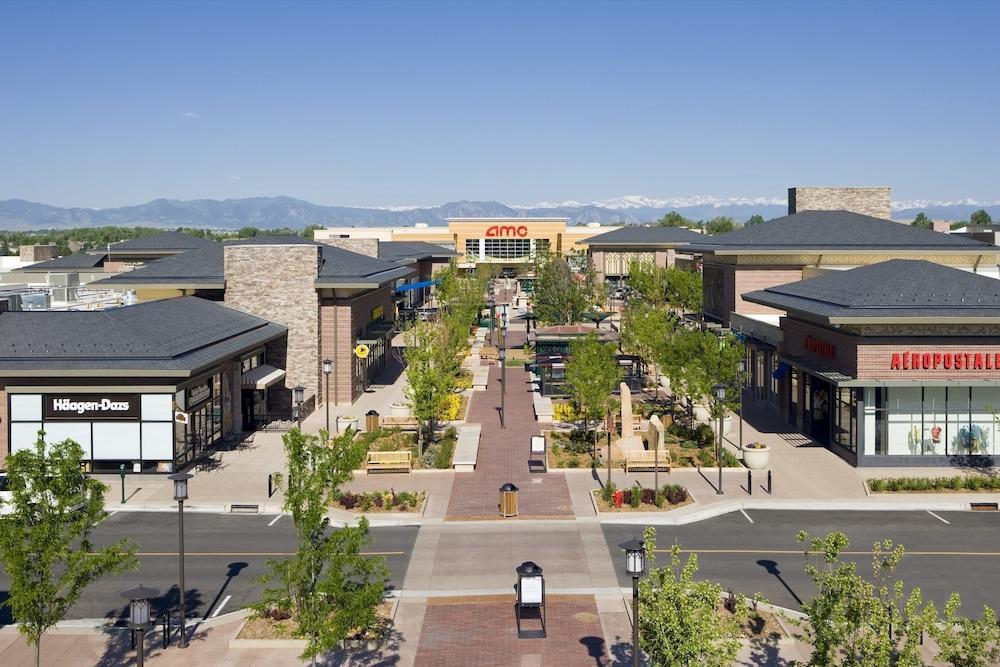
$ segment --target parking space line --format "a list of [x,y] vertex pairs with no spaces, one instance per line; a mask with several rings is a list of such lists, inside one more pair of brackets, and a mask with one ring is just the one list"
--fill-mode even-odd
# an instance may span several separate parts
[[216,608],[211,615],[213,618],[218,616],[224,607],[232,597],[231,595],[227,595]]
[[749,523],[754,524],[754,520],[750,517],[746,511],[742,509],[739,510],[747,520]]
[[282,516],[282,514],[278,514],[272,519],[270,523],[266,524],[270,527],[273,526]]
[[946,524],[950,525],[950,521],[947,520],[940,516],[934,512],[927,509],[927,513]]

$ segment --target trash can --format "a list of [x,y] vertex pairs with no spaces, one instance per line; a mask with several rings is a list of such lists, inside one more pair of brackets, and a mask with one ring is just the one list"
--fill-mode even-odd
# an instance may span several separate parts
[[371,410],[366,413],[365,430],[370,432],[376,430],[380,427],[380,416],[378,412],[374,410]]
[[500,487],[500,500],[499,507],[501,517],[512,517],[517,516],[518,511],[517,506],[517,494],[518,488],[513,484],[508,482]]

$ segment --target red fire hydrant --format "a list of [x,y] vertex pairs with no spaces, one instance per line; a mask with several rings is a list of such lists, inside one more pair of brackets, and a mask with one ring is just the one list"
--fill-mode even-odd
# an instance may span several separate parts
[[624,498],[624,492],[620,490],[615,490],[612,495],[613,503],[615,507],[622,507]]

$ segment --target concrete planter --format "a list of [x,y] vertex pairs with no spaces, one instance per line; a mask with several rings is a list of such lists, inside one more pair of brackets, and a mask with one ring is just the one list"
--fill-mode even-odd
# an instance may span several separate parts
[[408,405],[401,403],[392,403],[389,408],[389,416],[396,417],[407,417],[411,416],[411,409]]
[[670,381],[669,377],[664,375],[660,375],[658,379],[659,383],[659,386],[669,392],[670,390]]
[[764,469],[768,467],[770,454],[770,447],[765,445],[763,448],[757,448],[743,447],[743,461],[746,466],[751,469]]
[[710,406],[696,402],[693,407],[693,414],[695,421],[707,423],[711,418]]
[[359,421],[357,417],[351,416],[339,416],[336,421],[338,432],[343,433],[349,428],[356,431],[359,430]]

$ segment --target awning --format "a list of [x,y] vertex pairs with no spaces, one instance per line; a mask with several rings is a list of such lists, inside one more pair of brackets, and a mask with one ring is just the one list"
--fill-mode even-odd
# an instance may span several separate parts
[[249,371],[242,373],[241,384],[243,388],[261,390],[265,389],[281,380],[285,377],[286,371],[282,369],[278,369],[266,364],[261,364]]
[[406,284],[396,288],[395,291],[397,294],[416,289],[431,287],[438,282],[434,280],[429,280],[427,281],[423,281]]
[[783,361],[779,363],[777,368],[773,371],[772,376],[775,379],[780,380],[787,376],[791,368],[789,364]]

